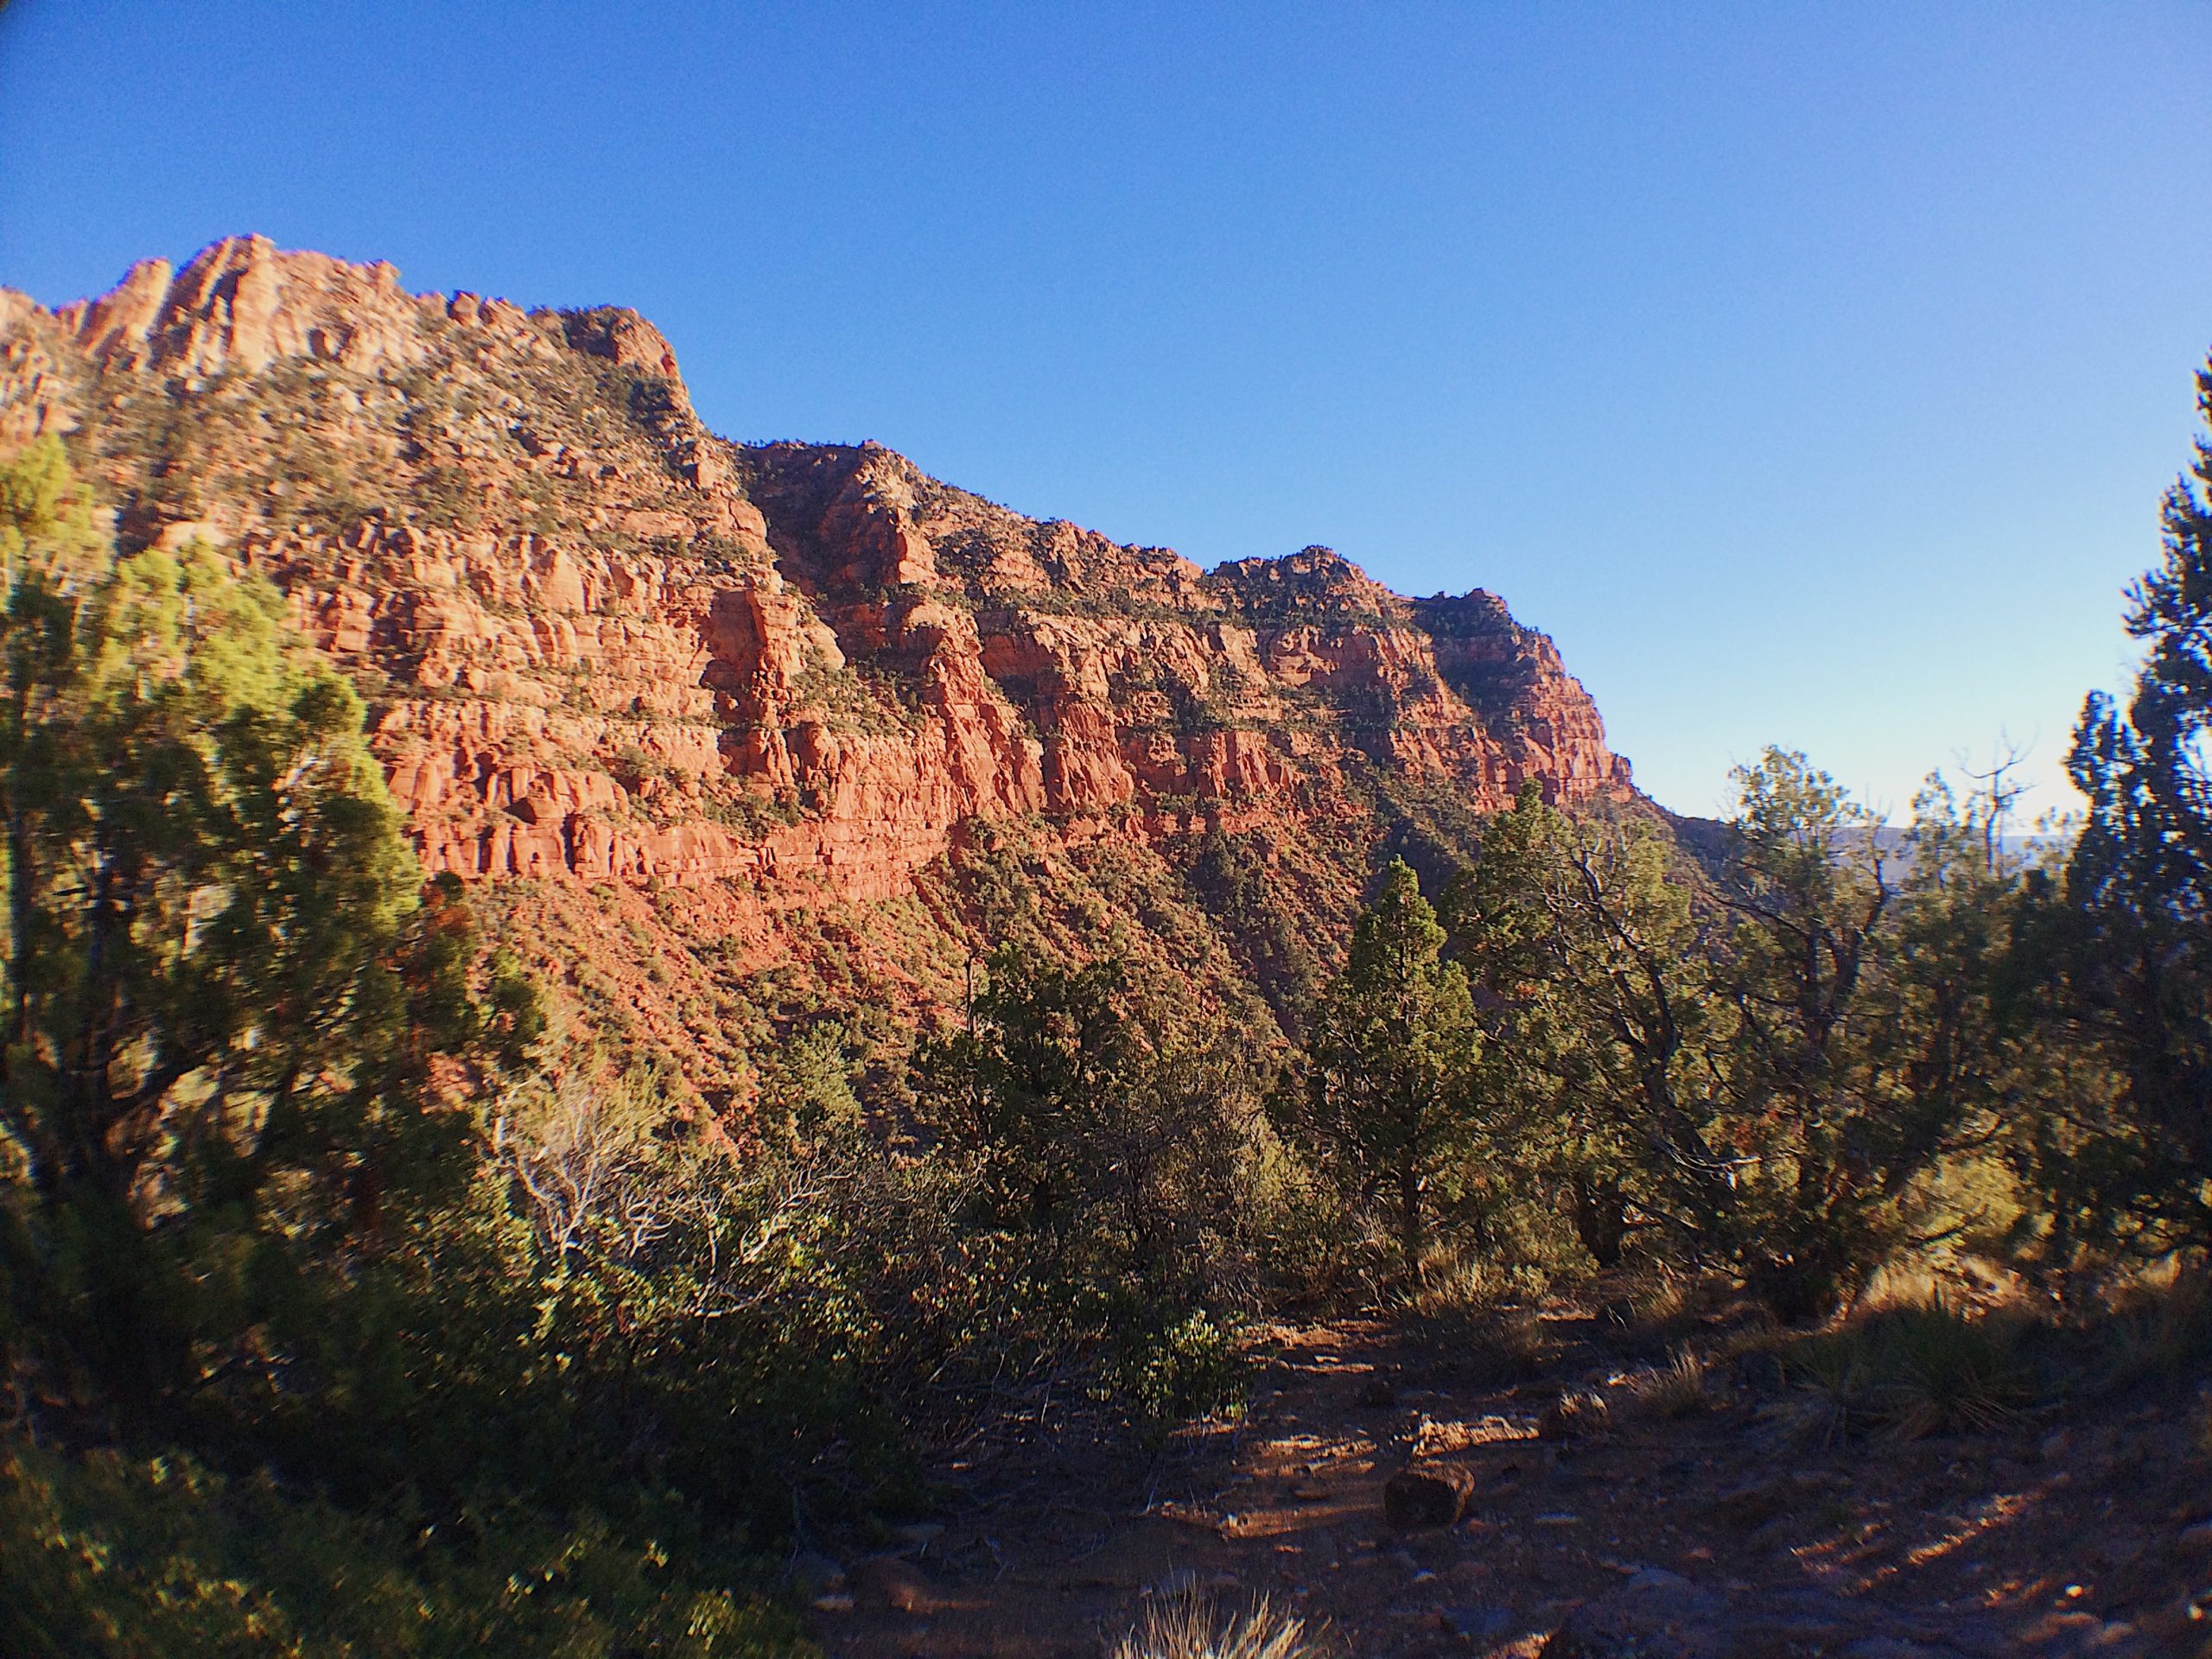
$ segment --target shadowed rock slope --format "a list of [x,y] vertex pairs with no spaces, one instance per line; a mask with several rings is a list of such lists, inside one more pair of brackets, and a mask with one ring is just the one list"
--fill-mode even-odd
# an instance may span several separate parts
[[1396,850],[1441,863],[1529,777],[1566,804],[1635,804],[1627,764],[1607,750],[1598,711],[1545,636],[1518,626],[1494,594],[1404,599],[1325,548],[1205,570],[1166,549],[1124,546],[1061,521],[1034,521],[938,481],[880,445],[731,444],[696,420],[667,340],[628,309],[531,310],[471,295],[409,294],[390,264],[354,265],[251,238],[219,241],[181,269],[147,260],[107,295],[51,311],[0,289],[0,446],[54,430],[111,499],[125,546],[207,539],[281,585],[313,639],[352,672],[372,702],[374,740],[427,866],[480,881],[506,930],[586,1014],[670,1059],[714,1103],[742,1103],[775,1032],[831,1000],[862,1005],[863,1049],[950,1003],[969,952],[1006,938],[1080,952],[1107,943],[1184,971],[1266,1027],[1329,964],[1377,858]]

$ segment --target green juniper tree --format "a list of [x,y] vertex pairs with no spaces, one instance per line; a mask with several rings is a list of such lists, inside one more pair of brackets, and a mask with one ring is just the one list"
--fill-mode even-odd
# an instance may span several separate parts
[[1730,1162],[1709,1143],[1709,976],[1701,919],[1688,887],[1673,878],[1666,842],[1645,826],[1574,820],[1547,804],[1533,785],[1486,827],[1478,861],[1446,894],[1454,948],[1475,982],[1478,1016],[1487,1035],[1484,1090],[1514,1127],[1514,1163],[1563,1196],[1581,1245],[1601,1267],[1615,1266],[1633,1231],[1667,1225],[1693,1250],[1717,1249],[1730,1194]]
[[2033,1068],[2025,1039],[2001,1030],[1993,981],[2009,938],[2018,880],[1998,855],[1989,804],[1925,793],[1898,860],[1885,854],[1876,824],[1801,756],[1776,750],[1737,774],[1739,804],[1713,876],[1700,876],[1650,826],[1559,814],[1531,791],[1488,826],[1478,864],[1453,885],[1447,903],[1456,950],[1472,976],[1487,1042],[1482,1086],[1513,1147],[1510,1163],[1562,1198],[1584,1248],[1600,1267],[1617,1263],[1628,1237],[1648,1231],[1657,1250],[1738,1270],[1779,1311],[1796,1316],[1825,1310],[1910,1237],[1918,1185],[1943,1162],[1993,1138]]
[[[461,1121],[422,1111],[429,1058],[471,1045],[495,1016],[467,995],[475,949],[454,889],[425,889],[362,731],[363,706],[348,684],[297,645],[283,600],[267,583],[237,576],[204,545],[115,557],[105,549],[57,445],[48,439],[0,468],[0,848],[7,901],[0,942],[0,1152],[10,1281],[115,1386],[147,1397],[183,1386],[193,1319],[256,1281],[256,1254],[320,1229],[373,1245],[389,1188],[431,1171],[429,1142],[454,1140]],[[536,1019],[518,986],[502,981],[503,1024],[524,1042]]]
[[[637,1468],[654,1450],[636,1401],[648,1353],[614,1287],[614,1339],[592,1349],[530,1273],[528,1212],[511,1205],[505,1169],[476,1160],[478,1113],[542,1028],[534,994],[518,975],[486,959],[454,880],[423,883],[365,740],[359,698],[296,638],[282,598],[202,546],[116,556],[52,441],[0,461],[0,1378],[13,1408],[0,1432],[0,1650],[40,1655],[567,1652],[764,1653],[779,1645],[783,1625],[725,1589],[740,1562]],[[693,1448],[733,1443],[727,1404],[677,1425]],[[696,1378],[715,1351],[662,1395],[707,1401]]]
[[1204,1287],[1224,1242],[1250,1222],[1237,1213],[1242,1169],[1268,1139],[1260,1111],[1258,1059],[1218,1020],[1177,997],[1174,988],[1114,957],[1074,966],[1042,962],[1009,946],[993,954],[965,1032],[925,1046],[919,1063],[932,1118],[949,1149],[976,1160],[995,1217],[1045,1243],[1065,1269],[1125,1275],[1150,1290]]
[[[2059,893],[2046,893],[2027,947],[2056,993],[2054,1005],[2081,1045],[2092,1046],[2110,1061],[2111,1086],[2069,1089],[2038,1135],[2030,1166],[2055,1198],[2062,1234],[2119,1239],[2144,1250],[2212,1244],[2212,435],[2199,435],[2190,473],[2170,488],[2163,504],[2164,559],[2130,589],[2126,627],[2149,647],[2125,711],[2101,692],[2089,696],[2075,736],[2069,770],[2088,804]],[[2212,427],[2212,367],[2197,375],[2199,408]]]
[[1877,1177],[1873,1141],[1896,1103],[1882,1098],[1880,1059],[1874,1051],[1871,1006],[1888,963],[1884,928],[1892,916],[1896,890],[1872,819],[1802,755],[1770,748],[1758,762],[1736,772],[1739,798],[1722,890],[1732,920],[1720,988],[1737,1020],[1725,1072],[1730,1134],[1741,1160],[1738,1193],[1747,1233],[1744,1251],[1751,1281],[1784,1313],[1801,1315],[1820,1310],[1870,1254],[1865,1187]]
[[1364,1198],[1389,1208],[1407,1271],[1420,1273],[1439,1175],[1463,1162],[1472,1142],[1478,1115],[1472,1080],[1481,1048],[1465,969],[1443,956],[1446,936],[1410,866],[1396,859],[1384,871],[1380,892],[1356,924],[1346,966],[1327,988],[1312,1020],[1310,1096],[1314,1123]]
[[1773,1309],[1790,1318],[1825,1313],[1901,1249],[1957,1230],[1972,1217],[1931,1218],[1925,1185],[1993,1144],[2038,1065],[2031,1041],[2003,1028],[1993,989],[2016,921],[2021,878],[2001,854],[2002,788],[1961,801],[1936,779],[1916,800],[1910,826],[1895,837],[1801,754],[1774,749],[1735,775],[1740,798],[1716,893],[1731,922],[1714,958],[1714,993],[1726,1009],[1727,1036],[1713,1063],[1717,1124],[1734,1159],[1730,1206],[1738,1267]]

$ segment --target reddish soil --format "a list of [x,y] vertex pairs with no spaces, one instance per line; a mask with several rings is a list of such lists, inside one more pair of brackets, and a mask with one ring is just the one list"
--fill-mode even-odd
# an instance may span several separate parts
[[[1708,1407],[1669,1421],[1634,1415],[1593,1439],[1560,1444],[1537,1438],[1536,1418],[1566,1385],[1602,1387],[1612,1369],[1586,1315],[1554,1319],[1565,1351],[1540,1379],[1486,1385],[1465,1355],[1386,1325],[1347,1322],[1274,1332],[1242,1423],[1196,1426],[1150,1452],[1047,1400],[1015,1443],[952,1460],[944,1473],[961,1496],[940,1533],[853,1573],[854,1609],[817,1613],[817,1637],[839,1659],[1098,1655],[1155,1597],[1192,1587],[1232,1606],[1263,1595],[1329,1629],[1337,1651],[1363,1656],[1846,1655],[1853,1659],[2212,1654],[2212,1464],[2190,1423],[2201,1406],[2183,1389],[2133,1404],[2015,1416],[1998,1433],[1821,1444],[1797,1396],[1768,1397],[1716,1378]],[[1465,1466],[1476,1478],[1467,1516],[1451,1527],[1397,1532],[1383,1522],[1382,1485],[1409,1458]]]

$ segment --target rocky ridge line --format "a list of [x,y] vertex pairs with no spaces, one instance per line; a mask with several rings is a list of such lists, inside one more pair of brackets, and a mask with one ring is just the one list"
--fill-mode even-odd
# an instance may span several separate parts
[[[376,745],[427,866],[476,879],[531,878],[690,893],[679,933],[746,940],[758,963],[782,910],[906,899],[980,823],[1034,824],[1064,852],[1108,842],[1150,855],[1207,830],[1281,842],[1375,814],[1377,787],[1421,789],[1487,812],[1531,778],[1571,807],[1637,799],[1592,703],[1545,637],[1518,626],[1494,594],[1406,600],[1324,548],[1205,571],[1177,555],[1019,515],[938,482],[880,445],[730,444],[697,422],[667,340],[634,311],[530,309],[473,295],[409,294],[395,271],[232,237],[186,263],[142,262],[109,294],[51,310],[0,289],[0,446],[57,430],[114,500],[126,543],[209,539],[282,585],[310,633],[371,695]],[[1300,871],[1309,911],[1338,918],[1365,874],[1315,855]]]

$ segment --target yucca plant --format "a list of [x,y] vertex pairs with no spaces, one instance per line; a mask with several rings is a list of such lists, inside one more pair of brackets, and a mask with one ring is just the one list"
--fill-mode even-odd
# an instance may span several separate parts
[[1878,1353],[1878,1396],[1885,1431],[1895,1438],[1910,1439],[1937,1432],[1995,1427],[2032,1399],[2034,1377],[2026,1347],[2028,1321],[1999,1311],[1977,1319],[1965,1315],[1939,1297],[1919,1305],[1899,1306],[1878,1316],[1867,1327]]
[[2036,1372],[2029,1349],[2031,1322],[2003,1311],[1974,1318],[1936,1295],[1921,1302],[1893,1305],[1852,1324],[1803,1339],[1782,1353],[1786,1372],[1810,1398],[1802,1421],[1826,1445],[1868,1428],[1896,1439],[1995,1427],[2032,1401]]
[[1785,1376],[1799,1388],[1804,1402],[1795,1415],[1796,1428],[1824,1446],[1844,1441],[1872,1415],[1872,1380],[1867,1346],[1859,1330],[1846,1329],[1819,1334],[1794,1344],[1783,1357]]

